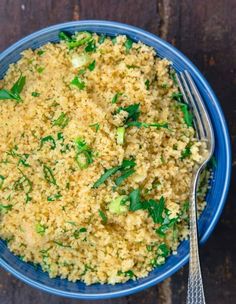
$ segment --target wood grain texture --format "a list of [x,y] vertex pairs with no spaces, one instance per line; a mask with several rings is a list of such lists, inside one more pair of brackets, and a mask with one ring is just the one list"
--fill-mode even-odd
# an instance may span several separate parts
[[[236,12],[236,0],[230,0],[141,0],[82,0],[78,1],[48,0],[0,0],[0,26],[2,30],[0,42],[0,51],[20,38],[34,31],[49,25],[66,21],[82,19],[102,19],[119,21],[141,27],[162,37],[184,52],[198,67],[210,82],[222,105],[231,133],[233,148],[233,167],[232,184],[225,210],[215,231],[205,246],[201,249],[203,273],[206,289],[207,304],[234,304],[236,300],[236,265],[235,258],[236,254],[235,229],[236,208],[234,202],[236,198],[236,192],[233,186],[236,182],[236,104],[235,100],[236,92],[236,24],[235,20]],[[100,304],[104,303],[113,304],[181,304],[185,302],[187,275],[187,268],[184,268],[169,279],[158,285],[135,295],[113,300],[90,302]],[[43,293],[24,284],[0,269],[0,304],[43,304],[47,303],[54,304],[80,304],[89,302],[61,298]]]

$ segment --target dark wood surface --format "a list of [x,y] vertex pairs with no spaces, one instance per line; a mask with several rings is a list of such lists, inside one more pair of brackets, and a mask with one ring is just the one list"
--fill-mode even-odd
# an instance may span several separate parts
[[[19,39],[28,34],[49,25],[67,21],[83,19],[103,19],[119,21],[138,26],[158,35],[173,44],[187,55],[199,68],[209,81],[220,100],[230,129],[233,148],[233,172],[230,191],[225,209],[215,231],[205,246],[201,249],[203,273],[206,289],[207,304],[236,304],[236,230],[235,226],[236,212],[235,203],[236,197],[236,147],[235,143],[236,137],[236,11],[236,0],[230,0],[94,0],[53,0],[0,0],[0,27],[1,31],[0,46],[1,51]],[[104,301],[99,301],[95,303],[132,304],[136,303],[157,304],[179,304],[185,302],[187,272],[186,267],[170,278],[158,285],[137,294],[122,298]],[[47,294],[27,286],[4,271],[0,269],[0,304],[63,304],[86,303],[83,301],[66,299]]]

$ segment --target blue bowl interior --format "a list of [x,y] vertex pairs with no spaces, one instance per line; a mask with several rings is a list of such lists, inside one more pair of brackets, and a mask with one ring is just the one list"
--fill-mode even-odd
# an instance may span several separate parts
[[[89,31],[112,36],[120,34],[124,34],[136,41],[141,41],[146,44],[153,47],[157,52],[158,56],[164,57],[173,62],[173,66],[177,71],[188,70],[193,77],[205,102],[211,118],[215,133],[216,140],[215,155],[217,162],[217,166],[214,171],[214,177],[209,191],[207,197],[207,205],[199,220],[199,228],[201,243],[203,243],[209,236],[218,220],[223,207],[227,192],[230,178],[230,165],[231,161],[230,146],[227,128],[221,109],[214,94],[206,81],[197,69],[187,58],[174,48],[167,43],[153,35],[137,28],[114,22],[100,21],[82,21],[78,22],[71,22],[50,27],[35,33],[23,39],[9,48],[0,55],[0,79],[3,77],[10,63],[16,62],[20,57],[20,53],[27,48],[36,48],[48,42],[58,42],[58,34],[62,29],[72,33],[76,31]],[[35,268],[32,264],[21,261],[18,257],[13,255],[8,249],[5,242],[0,240],[0,264],[7,270],[30,285],[55,294],[74,298],[89,299],[96,299],[116,297],[133,293],[153,285],[163,280],[175,272],[188,261],[189,246],[187,241],[182,242],[178,249],[178,253],[169,257],[164,265],[152,271],[148,277],[134,281],[129,281],[123,284],[118,284],[113,286],[108,284],[102,285],[98,284],[87,286],[81,282],[73,283],[61,278],[50,279],[47,273],[42,272],[40,267]]]

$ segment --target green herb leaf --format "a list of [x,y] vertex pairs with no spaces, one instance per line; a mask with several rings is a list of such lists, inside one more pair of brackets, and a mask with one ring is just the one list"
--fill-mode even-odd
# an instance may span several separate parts
[[83,233],[87,231],[87,229],[83,227],[74,231],[73,235],[77,240],[80,236],[82,232]]
[[94,184],[92,188],[97,188],[102,184],[111,176],[115,174],[120,168],[120,166],[118,166],[107,170]]
[[53,241],[54,243],[61,247],[67,248],[71,248],[71,246],[70,245],[66,245],[61,242],[57,241]]
[[115,45],[117,42],[117,37],[113,37],[111,40],[113,45]]
[[101,34],[98,40],[98,43],[101,44],[105,41],[106,37],[103,33],[102,36]]
[[133,169],[129,169],[131,170],[126,170],[123,174],[116,179],[115,180],[115,184],[118,186],[120,186],[125,179],[126,179],[134,173],[136,171]]
[[39,74],[41,74],[44,70],[46,68],[42,67],[37,67],[37,69],[36,69]]
[[32,95],[34,97],[39,97],[40,95],[40,93],[36,92],[32,92],[31,96]]
[[0,175],[0,191],[2,189],[5,178],[4,176]]
[[88,126],[95,129],[95,132],[99,132],[98,131],[100,127],[99,123],[95,123]]
[[130,204],[129,210],[132,211],[136,211],[144,208],[143,207],[143,206],[141,202],[140,195],[140,190],[138,189],[136,189],[132,191],[129,196]]
[[14,94],[7,90],[3,89],[1,89],[0,92],[0,100],[4,100],[11,99],[19,101],[20,100],[19,96],[15,96]]
[[52,125],[55,126],[60,126],[58,127],[64,128],[68,125],[69,121],[69,119],[68,115],[63,112],[62,112],[59,117],[55,120],[53,121]]
[[118,100],[119,96],[123,95],[121,94],[123,93],[118,92],[113,96],[112,100],[112,104],[116,103]]
[[18,165],[21,164],[25,167],[29,167],[31,166],[27,163],[27,159],[28,159],[30,155],[26,153],[23,154],[18,156],[20,156],[19,162],[18,160]]
[[71,86],[72,85],[76,86],[79,90],[83,90],[85,87],[85,82],[80,78],[76,76],[71,82]]
[[161,256],[166,258],[170,253],[170,251],[165,243],[161,244],[158,248],[158,254]]
[[191,112],[190,113],[189,108],[187,104],[181,103],[180,104],[180,108],[183,113],[184,117],[184,120],[186,124],[188,127],[192,127],[193,123],[193,116]]
[[117,113],[120,113],[122,111],[126,111],[128,113],[128,117],[126,118],[125,123],[128,123],[130,121],[137,121],[140,115],[140,111],[139,108],[140,104],[135,104],[125,107],[119,107],[117,111]]
[[159,201],[160,202],[154,201],[156,200],[151,199],[147,201],[143,202],[144,208],[148,210],[149,216],[151,216],[155,224],[156,223],[162,223],[164,219],[162,215],[164,210],[165,201],[163,196],[162,196]]
[[25,84],[26,78],[26,77],[21,75],[17,81],[16,82],[11,89],[11,91],[15,96],[19,96],[19,95],[22,91]]
[[35,227],[36,231],[36,232],[42,236],[45,234],[47,227],[46,226],[39,223],[37,223]]
[[191,155],[191,148],[189,145],[187,146],[186,147],[181,153],[181,160],[183,160]]
[[103,223],[106,224],[107,222],[107,217],[103,211],[99,210],[99,215],[101,218]]
[[68,41],[67,39],[67,44],[69,48],[70,49],[74,49],[72,48],[78,47],[85,44],[89,43],[89,42],[92,38],[92,34],[88,32],[81,32],[79,33],[74,37]]
[[157,129],[164,128],[168,129],[168,123],[164,122],[165,123],[148,123],[136,121],[131,121],[126,124],[126,126],[130,127],[131,126],[135,126],[139,128],[142,127],[148,128],[146,127],[156,127]]
[[96,45],[95,40],[90,40],[87,44],[86,48],[85,46],[85,51],[88,52],[95,52],[96,50]]
[[96,65],[96,61],[94,59],[93,62],[88,65],[88,69],[91,71],[93,71],[94,70]]
[[46,143],[48,142],[50,145],[50,149],[53,150],[56,148],[56,143],[53,137],[54,136],[48,135],[50,136],[47,136],[41,139],[40,150],[43,146],[45,142]]
[[38,50],[37,53],[40,57],[41,56],[46,52],[42,50]]
[[21,98],[19,94],[21,93],[25,84],[26,77],[21,75],[13,86],[10,90],[11,91],[4,89],[0,89],[0,100],[12,99],[17,101],[17,103],[21,101]]
[[12,210],[13,205],[4,205],[0,203],[0,214],[6,214],[7,212]]
[[146,80],[145,83],[146,89],[149,90],[150,88],[150,80]]
[[68,42],[72,41],[71,35],[68,33],[64,32],[60,32],[59,35],[58,34],[60,40],[63,40]]
[[183,101],[183,96],[181,92],[174,92],[172,95],[172,99],[176,100],[177,101],[182,103]]
[[57,185],[55,177],[54,177],[52,169],[48,166],[44,164],[43,165],[43,170],[44,176],[46,180],[49,184]]
[[133,42],[130,38],[126,38],[128,39],[126,40],[124,45],[127,53],[128,53],[131,48],[132,48]]
[[59,192],[55,194],[47,197],[47,201],[51,202],[57,200],[63,196],[59,193],[61,192]]

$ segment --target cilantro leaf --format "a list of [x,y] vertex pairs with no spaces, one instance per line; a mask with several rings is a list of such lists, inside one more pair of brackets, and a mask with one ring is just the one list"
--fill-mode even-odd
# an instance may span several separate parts
[[96,61],[94,59],[93,62],[88,65],[88,69],[91,71],[93,71],[94,70],[96,65]]
[[150,216],[151,216],[155,224],[156,223],[162,223],[164,219],[162,215],[164,210],[165,200],[163,196],[162,196],[159,201],[160,202],[154,201],[156,200],[151,199],[147,201],[143,202],[145,210],[146,208]]
[[130,204],[129,210],[132,211],[136,211],[144,208],[143,207],[143,206],[140,199],[140,190],[138,189],[136,189],[132,191],[129,196]]
[[192,127],[193,125],[193,115],[189,110],[189,106],[187,104],[183,103],[179,103],[181,111],[183,112],[184,117],[184,121],[188,127]]
[[127,38],[124,44],[127,54],[132,47],[133,43],[133,42],[130,38]]
[[71,82],[71,85],[76,86],[79,90],[83,90],[85,87],[85,82],[80,78],[76,76]]

